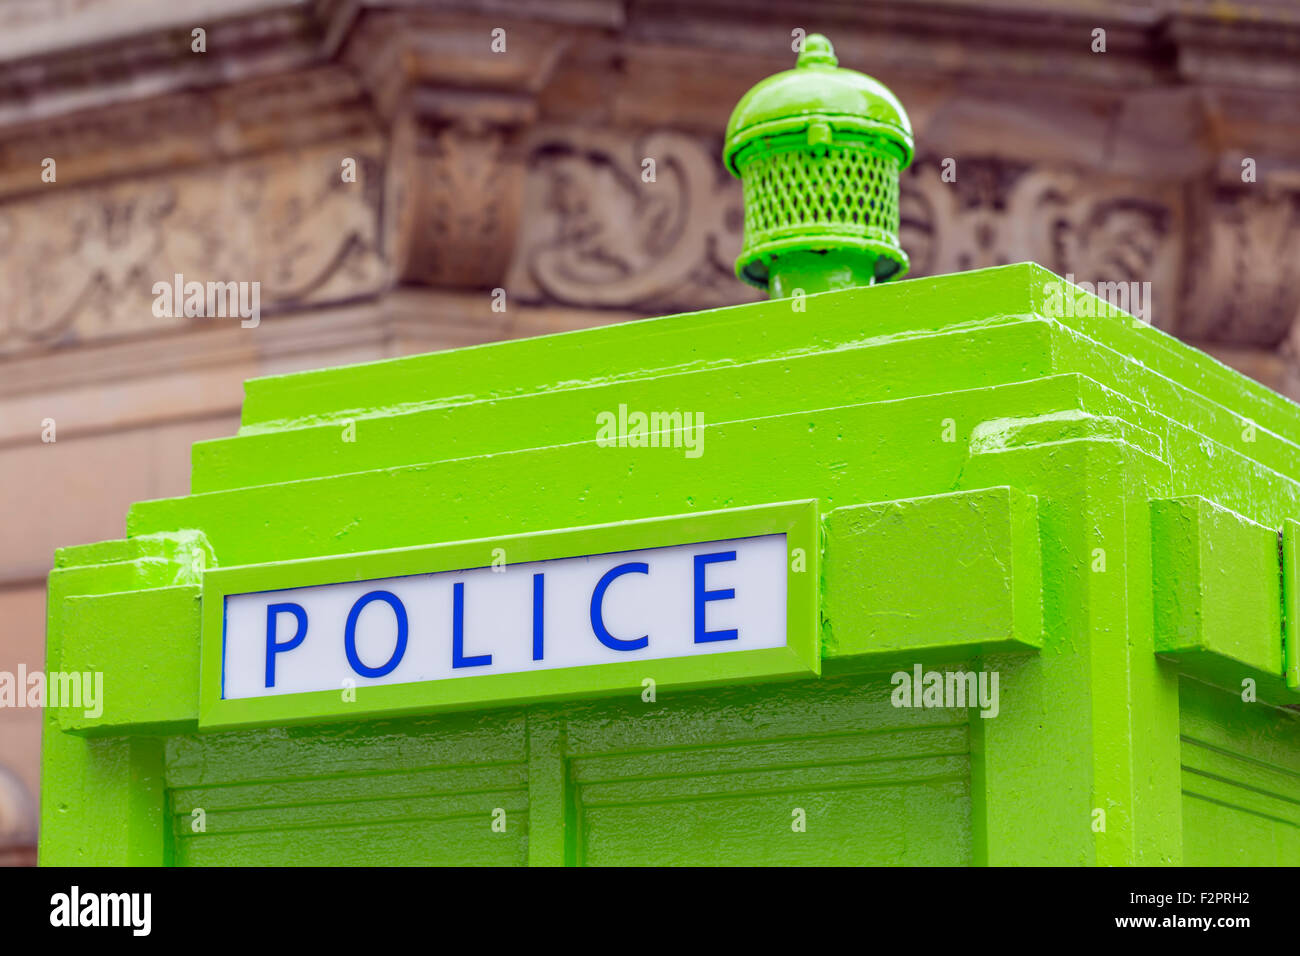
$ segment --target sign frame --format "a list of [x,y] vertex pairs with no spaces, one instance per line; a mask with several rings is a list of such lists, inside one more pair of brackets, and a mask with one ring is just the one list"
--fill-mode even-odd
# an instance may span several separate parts
[[[204,730],[366,719],[596,697],[643,691],[642,680],[653,677],[659,690],[678,690],[724,684],[820,676],[820,527],[818,503],[815,499],[539,532],[263,564],[213,568],[203,572],[200,647],[199,728]],[[559,668],[477,675],[410,683],[355,686],[353,701],[344,701],[341,689],[224,700],[222,696],[226,596],[489,567],[494,548],[503,548],[513,564],[589,556],[769,535],[786,534],[786,646],[682,657],[642,659]],[[794,549],[803,549],[802,570],[795,570]]]

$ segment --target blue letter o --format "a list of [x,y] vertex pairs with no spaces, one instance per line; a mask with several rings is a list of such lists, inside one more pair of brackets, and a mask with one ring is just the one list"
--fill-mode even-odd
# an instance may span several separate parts
[[[408,621],[405,609],[401,601],[389,591],[379,590],[367,593],[354,604],[348,615],[345,630],[345,650],[349,663],[354,671],[361,676],[373,678],[383,677],[392,672],[400,663],[406,648],[408,632]],[[397,623],[397,639],[393,653],[387,662],[379,667],[373,668],[367,666],[359,658],[356,648],[356,626],[359,615],[366,605],[375,600],[381,600],[390,605],[395,615]]]

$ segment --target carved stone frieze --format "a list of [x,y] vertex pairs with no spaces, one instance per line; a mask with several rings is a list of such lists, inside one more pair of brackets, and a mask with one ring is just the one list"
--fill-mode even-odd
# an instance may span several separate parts
[[1023,261],[1037,261],[1061,275],[1088,282],[1151,282],[1153,324],[1167,328],[1175,325],[1180,264],[1184,240],[1181,190],[1142,183],[1100,180],[1073,169],[1035,167],[995,157],[963,159],[956,165],[956,181],[943,181],[941,159],[923,155],[905,175],[902,193],[902,243],[912,257],[912,276],[938,274]]
[[[380,293],[397,283],[468,289],[508,288],[512,301],[656,314],[725,305],[758,297],[732,277],[742,229],[740,186],[721,169],[718,136],[733,94],[709,100],[710,70],[693,51],[709,36],[686,26],[660,35],[654,55],[623,20],[615,8],[583,3],[555,16],[512,16],[461,5],[325,2],[290,8],[269,0],[213,27],[211,52],[195,60],[183,43],[160,69],[180,70],[151,95],[122,93],[84,110],[28,102],[25,58],[37,57],[81,83],[70,54],[39,22],[58,13],[90,29],[127,0],[26,0],[0,55],[0,105],[10,104],[0,156],[0,352],[144,332],[160,327],[149,309],[152,283],[179,273],[202,280],[260,280],[264,310],[294,309]],[[912,97],[922,153],[903,179],[902,239],[916,277],[1031,259],[1082,282],[1150,281],[1152,322],[1193,341],[1274,349],[1291,338],[1300,306],[1300,201],[1289,132],[1300,114],[1276,111],[1300,73],[1281,73],[1275,56],[1261,87],[1162,100],[1173,118],[1151,141],[1177,130],[1183,162],[1173,171],[1126,120],[1094,151],[1038,150],[1054,110],[1075,118],[1120,117],[1136,92],[1097,87],[1086,102],[1074,92],[960,91],[919,81]],[[1140,46],[1160,19],[1162,39],[1200,50],[1240,32],[1187,11],[1158,14],[1135,6],[1127,23]],[[1259,185],[1216,185],[1207,173],[1216,162],[1239,163],[1244,142],[1261,145]],[[881,9],[931,43],[953,34],[950,11],[921,16],[890,0]],[[95,55],[127,79],[151,61],[132,46],[101,42]],[[683,108],[678,93],[631,102],[627,90],[648,88],[648,75],[703,101]],[[178,19],[162,16],[139,42],[170,43],[187,35]],[[845,23],[845,48],[872,62],[870,40]],[[267,50],[226,41],[254,29],[267,30]],[[358,183],[340,182],[338,164],[345,155],[358,160]],[[39,182],[40,164],[58,155],[59,185]],[[1270,124],[1250,118],[1250,96],[1271,105]],[[1297,24],[1275,26],[1277,54]],[[943,155],[957,155],[956,179],[943,176]],[[657,71],[622,82],[629,63]],[[1056,27],[1029,16],[1026,27],[1052,34]],[[991,27],[980,42],[997,45]]]
[[[669,131],[634,137],[580,130],[539,134],[530,153],[524,221],[509,288],[522,299],[588,306],[662,310],[722,305],[755,297],[732,278],[732,263],[740,247],[742,221],[740,185],[722,172],[714,144]],[[943,181],[939,157],[922,156],[905,177],[902,200],[902,240],[912,259],[912,275],[921,276],[1031,260],[1085,282],[1149,281],[1155,301],[1152,311],[1156,324],[1173,325],[1183,243],[1181,189],[1099,180],[1072,169],[1037,168],[995,157],[962,159],[955,181]],[[645,160],[655,159],[655,181],[642,180]]]
[[499,124],[432,120],[413,115],[401,120],[394,134],[390,157],[389,193],[385,205],[398,278],[406,282],[457,288],[495,288],[502,282],[514,248],[523,180],[519,127]]
[[1192,339],[1273,348],[1285,341],[1300,318],[1300,192],[1273,189],[1259,183],[1236,187],[1208,186],[1194,198],[1189,236],[1193,237],[1186,278],[1187,293],[1178,334]]
[[516,240],[523,185],[525,138],[538,113],[536,98],[575,32],[544,23],[516,24],[493,40],[494,21],[445,11],[367,12],[352,27],[340,54],[367,89],[376,113],[390,128],[388,191],[385,202],[385,247],[391,250],[397,278],[405,282],[457,288],[495,288],[503,283]]
[[[529,179],[519,246],[508,286],[521,300],[660,311],[712,307],[757,298],[757,292],[737,283],[731,267],[740,249],[742,210],[740,189],[721,167],[717,145],[672,132],[658,132],[634,138],[591,131],[549,131],[535,137],[529,156]],[[653,181],[648,181],[647,160],[653,161]]]
[[[362,152],[351,146],[323,147],[186,173],[84,189],[51,192],[46,196],[0,205],[0,351],[175,329],[182,323],[220,320],[157,318],[153,312],[153,285],[181,273],[187,281],[260,282],[261,309],[271,311],[339,301],[379,290],[388,280],[388,270],[378,243],[383,171],[377,142]],[[358,161],[357,183],[344,182],[340,171],[345,157]]]

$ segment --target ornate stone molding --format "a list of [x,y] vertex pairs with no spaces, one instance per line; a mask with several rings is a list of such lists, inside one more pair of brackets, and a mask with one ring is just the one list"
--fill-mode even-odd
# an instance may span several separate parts
[[357,72],[391,131],[386,210],[386,245],[391,251],[398,280],[459,288],[495,288],[503,282],[517,236],[524,167],[523,139],[538,113],[536,98],[572,38],[572,31],[545,24],[512,25],[502,37],[503,48],[493,49],[492,21],[481,17],[384,11],[364,14],[351,29],[341,56]]
[[1209,184],[1193,197],[1184,306],[1178,334],[1196,340],[1271,348],[1281,345],[1294,331],[1300,318],[1300,192],[1275,189],[1261,184],[1236,187]]
[[[1087,282],[1150,282],[1155,325],[1192,339],[1276,348],[1300,318],[1300,258],[1290,253],[1300,246],[1300,193],[1263,186],[1227,187],[1100,177],[1078,168],[1031,165],[995,156],[961,159],[954,182],[942,180],[942,157],[923,153],[904,177],[902,243],[912,257],[912,275],[937,274],[1029,260]],[[720,172],[715,143],[672,131],[630,135],[574,129],[539,132],[529,153],[529,184],[519,251],[511,273],[510,290],[526,301],[654,311],[719,305],[753,297],[731,280],[731,263],[740,246],[740,189]],[[657,182],[641,182],[643,159],[656,158]]]
[[1151,282],[1153,323],[1167,329],[1176,324],[1177,294],[1184,240],[1181,189],[1129,181],[1099,179],[1074,168],[1038,167],[994,157],[960,160],[955,183],[942,181],[941,158],[924,154],[907,173],[903,187],[903,244],[913,259],[913,275],[928,275],[1030,260],[1041,263],[1061,275],[1089,282]]
[[397,229],[393,239],[399,278],[405,281],[445,287],[492,288],[500,284],[510,260],[516,235],[522,184],[522,164],[518,150],[519,130],[494,124],[444,123],[412,116],[403,119],[393,142],[390,208]]
[[261,309],[270,312],[344,300],[377,291],[389,281],[379,244],[381,145],[374,140],[357,156],[361,177],[354,185],[340,181],[341,158],[358,153],[355,143],[298,151],[218,168],[92,188],[50,193],[34,201],[0,206],[0,351],[138,334],[174,331],[187,325],[224,320],[157,318],[153,312],[153,284],[183,274],[188,281],[260,282]]
[[[666,131],[631,137],[588,131],[551,130],[535,137],[529,155],[529,183],[523,230],[508,288],[524,301],[657,311],[708,307],[756,298],[757,293],[736,282],[731,266],[740,248],[741,194],[720,166],[717,144]],[[646,159],[654,162],[654,182],[643,181]]]
[[[243,0],[186,7],[141,0],[122,24],[125,0],[29,0],[1,15],[9,28],[0,44],[0,351],[156,331],[148,297],[151,284],[172,274],[263,282],[263,307],[272,312],[383,294],[398,283],[478,290],[504,285],[521,302],[652,313],[725,305],[756,296],[731,278],[741,225],[739,186],[720,169],[716,136],[747,78],[724,66],[740,62],[757,74],[788,63],[788,23],[821,18],[835,28],[844,59],[896,74],[925,150],[903,182],[903,239],[917,276],[1029,259],[1085,281],[1151,281],[1156,324],[1198,341],[1274,349],[1289,338],[1296,316],[1300,109],[1292,105],[1300,68],[1286,53],[1300,34],[1300,16],[1284,4],[1255,0],[1246,22],[1227,24],[1200,0],[1123,3],[1062,14],[1044,0],[991,15],[980,0],[869,3],[871,28],[836,1],[777,2],[764,23],[741,22],[729,0],[701,0],[688,11],[656,0],[629,8],[611,0],[564,0],[542,7],[506,0],[487,8],[470,0]],[[1019,76],[1107,80],[1035,94],[994,69],[1012,47]],[[1076,48],[1076,32],[1095,20],[1110,32],[1109,60]],[[183,41],[194,18],[210,21],[209,52],[196,60]],[[1225,178],[1248,152],[1259,160],[1258,185]],[[359,161],[359,183],[340,183],[337,164],[345,155]],[[40,183],[39,162],[56,153],[59,185]],[[957,181],[944,183],[938,166],[946,155],[958,158]],[[490,52],[491,31],[505,28],[507,49]],[[655,160],[654,182],[642,181],[644,160]]]
[[[537,135],[530,153],[526,214],[509,289],[526,301],[653,310],[721,305],[755,297],[732,278],[732,263],[740,247],[741,195],[739,185],[721,171],[715,143],[671,131],[632,136],[579,130],[550,130]],[[912,275],[939,274],[1033,259],[1085,281],[1151,281],[1157,324],[1174,325],[1184,238],[1181,188],[1094,178],[1074,169],[1039,168],[997,157],[962,159],[955,183],[942,181],[940,157],[923,154],[903,179],[903,244],[913,259]],[[656,159],[656,183],[643,183],[640,174],[645,158]]]

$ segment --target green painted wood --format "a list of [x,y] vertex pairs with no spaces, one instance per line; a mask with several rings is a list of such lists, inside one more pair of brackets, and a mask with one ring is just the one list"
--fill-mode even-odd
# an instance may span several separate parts
[[90,718],[83,709],[60,708],[56,714],[61,730],[100,734],[128,731],[135,733],[163,733],[186,729],[198,718],[198,647],[191,638],[199,624],[199,588],[193,585],[70,597],[63,604],[60,627],[70,638],[60,663],[63,669],[103,674],[103,712]]
[[528,755],[527,778],[530,827],[527,847],[529,866],[570,866],[575,860],[577,829],[572,788],[566,754],[566,742],[563,710],[552,711],[538,710],[528,716]]
[[1288,690],[1300,690],[1300,522],[1287,518],[1283,523],[1281,531],[1282,596],[1283,600],[1283,660],[1284,680]]
[[1186,678],[1181,684],[1182,726],[1182,774],[1184,839],[1187,864],[1207,866],[1242,865],[1293,865],[1300,856],[1300,713],[1259,703],[1244,703],[1238,694]]
[[762,302],[700,312],[329,369],[255,379],[246,382],[243,426],[260,431],[293,423],[345,417],[358,411],[470,400],[491,400],[575,387],[582,383],[631,381],[676,372],[724,368],[783,356],[834,350],[848,345],[975,323],[982,324],[1035,312],[1042,281],[1056,277],[1034,266],[1015,266],[808,297],[810,312],[794,315],[789,302]]
[[[1265,540],[1300,515],[1300,416],[1295,405],[1155,329],[1115,316],[1053,313],[1050,272],[1024,265],[812,296],[801,313],[773,302],[248,382],[241,433],[195,447],[193,496],[134,505],[124,540],[61,549],[51,576],[47,660],[138,662],[164,645],[177,672],[108,712],[184,722],[118,725],[107,738],[73,735],[46,715],[41,848],[43,863],[779,863],[1176,864],[1222,859],[1299,862],[1290,813],[1297,732],[1282,654],[1279,576],[1290,567]],[[182,675],[199,639],[179,609],[209,569],[380,551],[788,501],[814,499],[823,515],[822,678],[544,705],[528,702],[458,714],[215,732],[193,730],[194,692]],[[999,673],[999,714],[890,706],[890,653],[936,668]],[[703,413],[704,450],[599,447],[595,416],[619,407]],[[1182,612],[1190,607],[1202,648],[1255,674],[1261,695],[1255,703],[1193,681]],[[207,806],[209,830],[193,833],[191,813]],[[1197,498],[1192,525],[1177,523],[1186,499]],[[794,808],[806,812],[806,832],[790,828]],[[1199,601],[1170,608],[1192,585]],[[164,636],[149,620],[182,622]]]
[[[173,846],[167,821],[162,739],[146,735],[91,739],[65,732],[59,723],[60,714],[57,708],[46,708],[43,715],[40,863],[73,866],[159,866],[173,863]],[[74,633],[65,624],[66,607],[74,589],[85,591],[95,586],[95,575],[78,575],[76,580],[57,570],[50,574],[48,587],[46,673],[64,671],[63,637]],[[178,698],[168,693],[169,706],[177,706]]]
[[[884,337],[863,342],[848,341],[833,350],[797,352],[782,357],[611,382],[595,379],[497,399],[472,396],[431,400],[305,423],[273,432],[244,430],[239,436],[196,443],[193,448],[193,488],[196,493],[542,447],[591,440],[597,414],[624,404],[633,409],[687,409],[703,411],[707,424],[788,412],[794,404],[811,409],[842,404],[848,395],[859,401],[894,399],[984,386],[1009,378],[1034,378],[1050,373],[1049,326],[1039,321],[1001,317],[987,322],[918,339]],[[527,415],[531,426],[523,433],[515,426],[521,415]],[[350,422],[355,429],[355,441],[340,440]],[[790,382],[802,382],[797,395],[791,395]],[[409,440],[412,432],[426,437],[416,445]]]
[[[966,711],[893,708],[889,675],[873,674],[821,680],[815,686],[785,685],[766,695],[761,714],[754,711],[749,689],[589,707],[569,714],[570,772],[577,806],[580,862],[590,865],[650,865],[965,864],[970,862],[970,783]],[[796,810],[801,812],[804,829],[795,830]]]
[[[265,429],[330,417],[343,418],[366,410],[469,399],[491,400],[574,386],[579,383],[625,381],[679,371],[739,365],[776,356],[837,349],[849,343],[911,336],[1014,316],[1050,318],[1045,285],[1063,280],[1037,265],[1021,264],[808,297],[808,310],[792,322],[790,302],[764,302],[528,339],[248,381],[243,416],[244,427]],[[1052,316],[1050,324],[1067,334],[1053,350],[1065,351],[1068,340],[1081,350],[1091,345],[1093,354],[1080,356],[1083,370],[1119,367],[1156,397],[1173,392],[1203,396],[1226,416],[1250,419],[1294,444],[1300,440],[1300,421],[1291,402],[1152,327],[1110,317]],[[1156,406],[1170,411],[1175,403],[1157,400]]]
[[[444,718],[369,722],[328,728],[265,730],[171,737],[166,746],[166,781],[178,865],[230,865],[257,859],[272,865],[443,865],[468,861],[488,865],[521,865],[527,860],[529,832],[529,752],[525,716],[518,711],[498,711],[488,715],[452,715]],[[501,829],[494,829],[495,813],[503,813]]]
[[[1042,548],[1044,640],[1040,655],[1019,659],[991,654],[979,663],[1003,674],[1003,706],[997,719],[972,721],[976,861],[989,864],[1164,865],[1181,863],[1176,672],[1162,666],[1154,654],[1148,495],[1150,487],[1169,480],[1169,471],[1144,448],[1118,439],[1104,420],[1080,435],[1075,421],[1058,418],[1061,435],[1034,429],[1032,441],[1020,442],[1013,427],[1006,441],[981,445],[963,474],[963,481],[981,488],[997,477],[1036,497]],[[1052,809],[1026,814],[1026,806]]]
[[[843,507],[825,517],[828,541],[823,606],[830,625],[825,641],[827,656],[915,654],[942,649],[970,647],[990,652],[1035,649],[1041,646],[1041,585],[1037,519],[1033,500],[1010,487]],[[913,570],[904,577],[892,572],[902,566]]]
[[1152,502],[1154,590],[1158,636],[1156,651],[1180,661],[1185,668],[1236,686],[1254,670],[1276,681],[1283,674],[1282,598],[1278,533],[1197,496]]
[[[706,453],[694,460],[681,453],[620,455],[595,444],[595,422],[588,442],[373,471],[137,504],[127,520],[132,535],[168,526],[203,527],[222,564],[257,564],[332,553],[365,551],[794,500],[787,491],[820,499],[824,508],[952,490],[967,456],[968,429],[989,418],[1006,417],[1028,409],[1046,412],[1077,404],[1078,380],[1071,377],[1043,379],[962,393],[924,396],[911,401],[851,405],[706,426]],[[961,408],[954,442],[942,441],[943,420]],[[926,451],[913,457],[898,456],[898,449],[920,441]],[[240,532],[252,522],[259,530],[255,536]]]
[[524,813],[516,813],[508,819],[505,833],[492,833],[483,823],[483,807],[475,807],[464,819],[424,817],[396,825],[365,825],[292,831],[269,829],[179,841],[175,863],[184,866],[221,866],[248,865],[253,861],[262,866],[443,866],[464,865],[497,866],[524,865],[527,822]]

